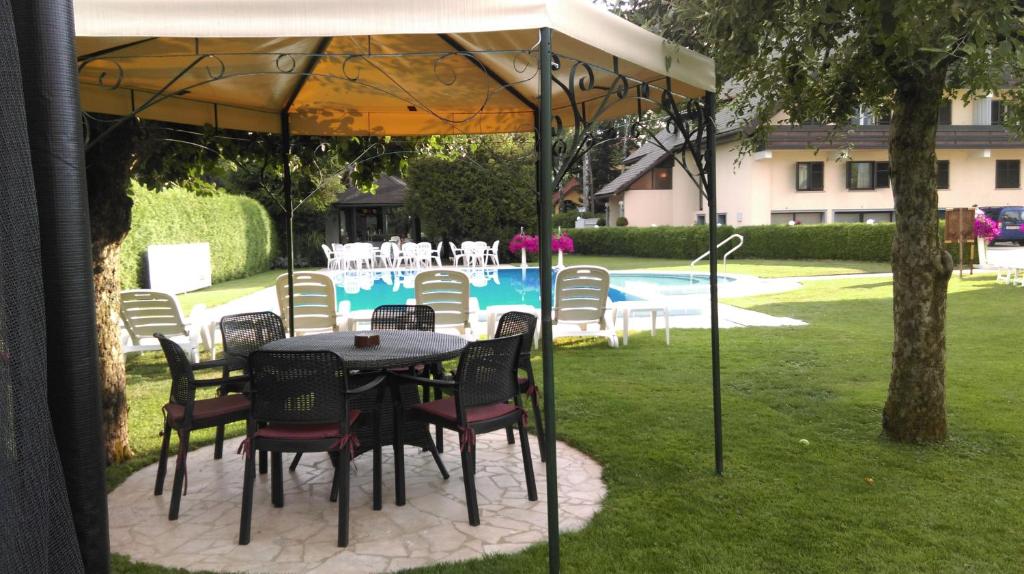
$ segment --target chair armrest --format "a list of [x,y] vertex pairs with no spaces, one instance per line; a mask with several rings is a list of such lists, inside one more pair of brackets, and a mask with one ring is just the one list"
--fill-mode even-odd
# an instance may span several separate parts
[[459,386],[456,381],[448,379],[431,379],[423,377],[419,377],[411,375],[407,375],[399,373],[391,373],[391,376],[395,378],[399,378],[409,382],[443,388],[453,388]]
[[356,388],[348,390],[345,394],[359,394],[367,391],[372,389],[376,387],[387,378],[387,374],[382,374],[375,377],[369,382],[362,385]]
[[222,369],[227,366],[228,360],[224,358],[206,361],[202,361],[191,364],[193,370],[218,369]]
[[215,379],[199,379],[195,380],[195,386],[198,388],[215,387],[235,383],[245,383],[249,381],[249,376],[230,376],[228,377],[223,377]]

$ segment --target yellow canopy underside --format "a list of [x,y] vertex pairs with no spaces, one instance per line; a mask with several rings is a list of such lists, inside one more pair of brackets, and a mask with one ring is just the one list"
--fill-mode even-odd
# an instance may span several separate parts
[[[553,28],[553,50],[561,62],[554,75],[566,86],[575,67],[578,108],[589,118],[606,102],[600,118],[608,119],[638,112],[637,87],[642,81],[651,85],[650,101],[639,102],[643,109],[655,108],[664,89],[676,96],[696,97],[714,89],[714,64],[707,58],[674,45],[583,0],[370,1],[300,0],[289,2],[265,0],[180,0],[173,2],[106,0],[78,0],[75,5],[81,100],[84,111],[121,115],[136,113],[143,118],[248,131],[279,132],[282,112],[287,110],[291,133],[313,135],[412,135],[533,131],[540,91],[536,48],[541,27]],[[553,91],[554,113],[568,126],[574,122],[568,94],[556,85]],[[620,73],[631,88],[627,97],[605,97]],[[581,90],[578,83],[591,81],[578,62],[591,64],[595,81]]]

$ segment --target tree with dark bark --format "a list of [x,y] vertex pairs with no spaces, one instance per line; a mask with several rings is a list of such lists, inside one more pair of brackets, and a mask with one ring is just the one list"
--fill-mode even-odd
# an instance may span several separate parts
[[[280,192],[283,167],[279,153],[280,137],[273,134],[222,133],[212,128],[186,128],[168,124],[88,115],[85,122],[94,142],[86,151],[86,170],[92,238],[93,278],[106,445],[108,463],[122,462],[133,456],[129,443],[125,364],[118,320],[121,284],[119,266],[121,246],[131,227],[132,202],[129,191],[132,176],[160,188],[176,182],[189,189],[222,186],[235,193],[249,194],[267,205],[273,214],[286,212]],[[331,202],[335,194],[352,183],[365,187],[383,171],[402,169],[406,157],[380,138],[329,138],[295,137],[290,160],[297,197],[309,199],[309,210],[322,209]]]
[[716,59],[720,85],[735,86],[728,103],[738,115],[753,119],[754,131],[744,143],[746,151],[756,150],[764,141],[780,111],[792,123],[821,123],[846,129],[857,106],[892,110],[889,144],[890,172],[896,212],[896,232],[892,248],[894,337],[889,391],[881,419],[884,435],[902,442],[932,442],[947,438],[945,399],[945,328],[947,287],[953,265],[938,236],[935,140],[939,110],[945,98],[960,98],[965,102],[994,93],[1007,103],[1004,125],[1021,133],[1024,62],[1024,2],[1001,0],[776,0],[624,0],[612,3],[624,15]]

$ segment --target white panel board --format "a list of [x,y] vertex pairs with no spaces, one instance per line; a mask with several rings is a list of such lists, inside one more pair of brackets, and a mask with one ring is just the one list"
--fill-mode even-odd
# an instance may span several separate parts
[[149,279],[149,289],[178,294],[211,286],[211,265],[209,243],[194,243],[192,244],[150,245],[147,251]]

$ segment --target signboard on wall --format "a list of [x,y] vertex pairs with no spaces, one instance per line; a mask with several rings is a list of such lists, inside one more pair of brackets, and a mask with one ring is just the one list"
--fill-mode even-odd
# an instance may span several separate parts
[[192,244],[150,245],[147,251],[149,289],[176,294],[197,290],[211,285],[211,263],[209,243],[194,243]]
[[974,241],[974,222],[975,214],[973,209],[969,208],[951,208],[946,210],[945,217],[945,241],[952,243],[960,242],[969,243]]

